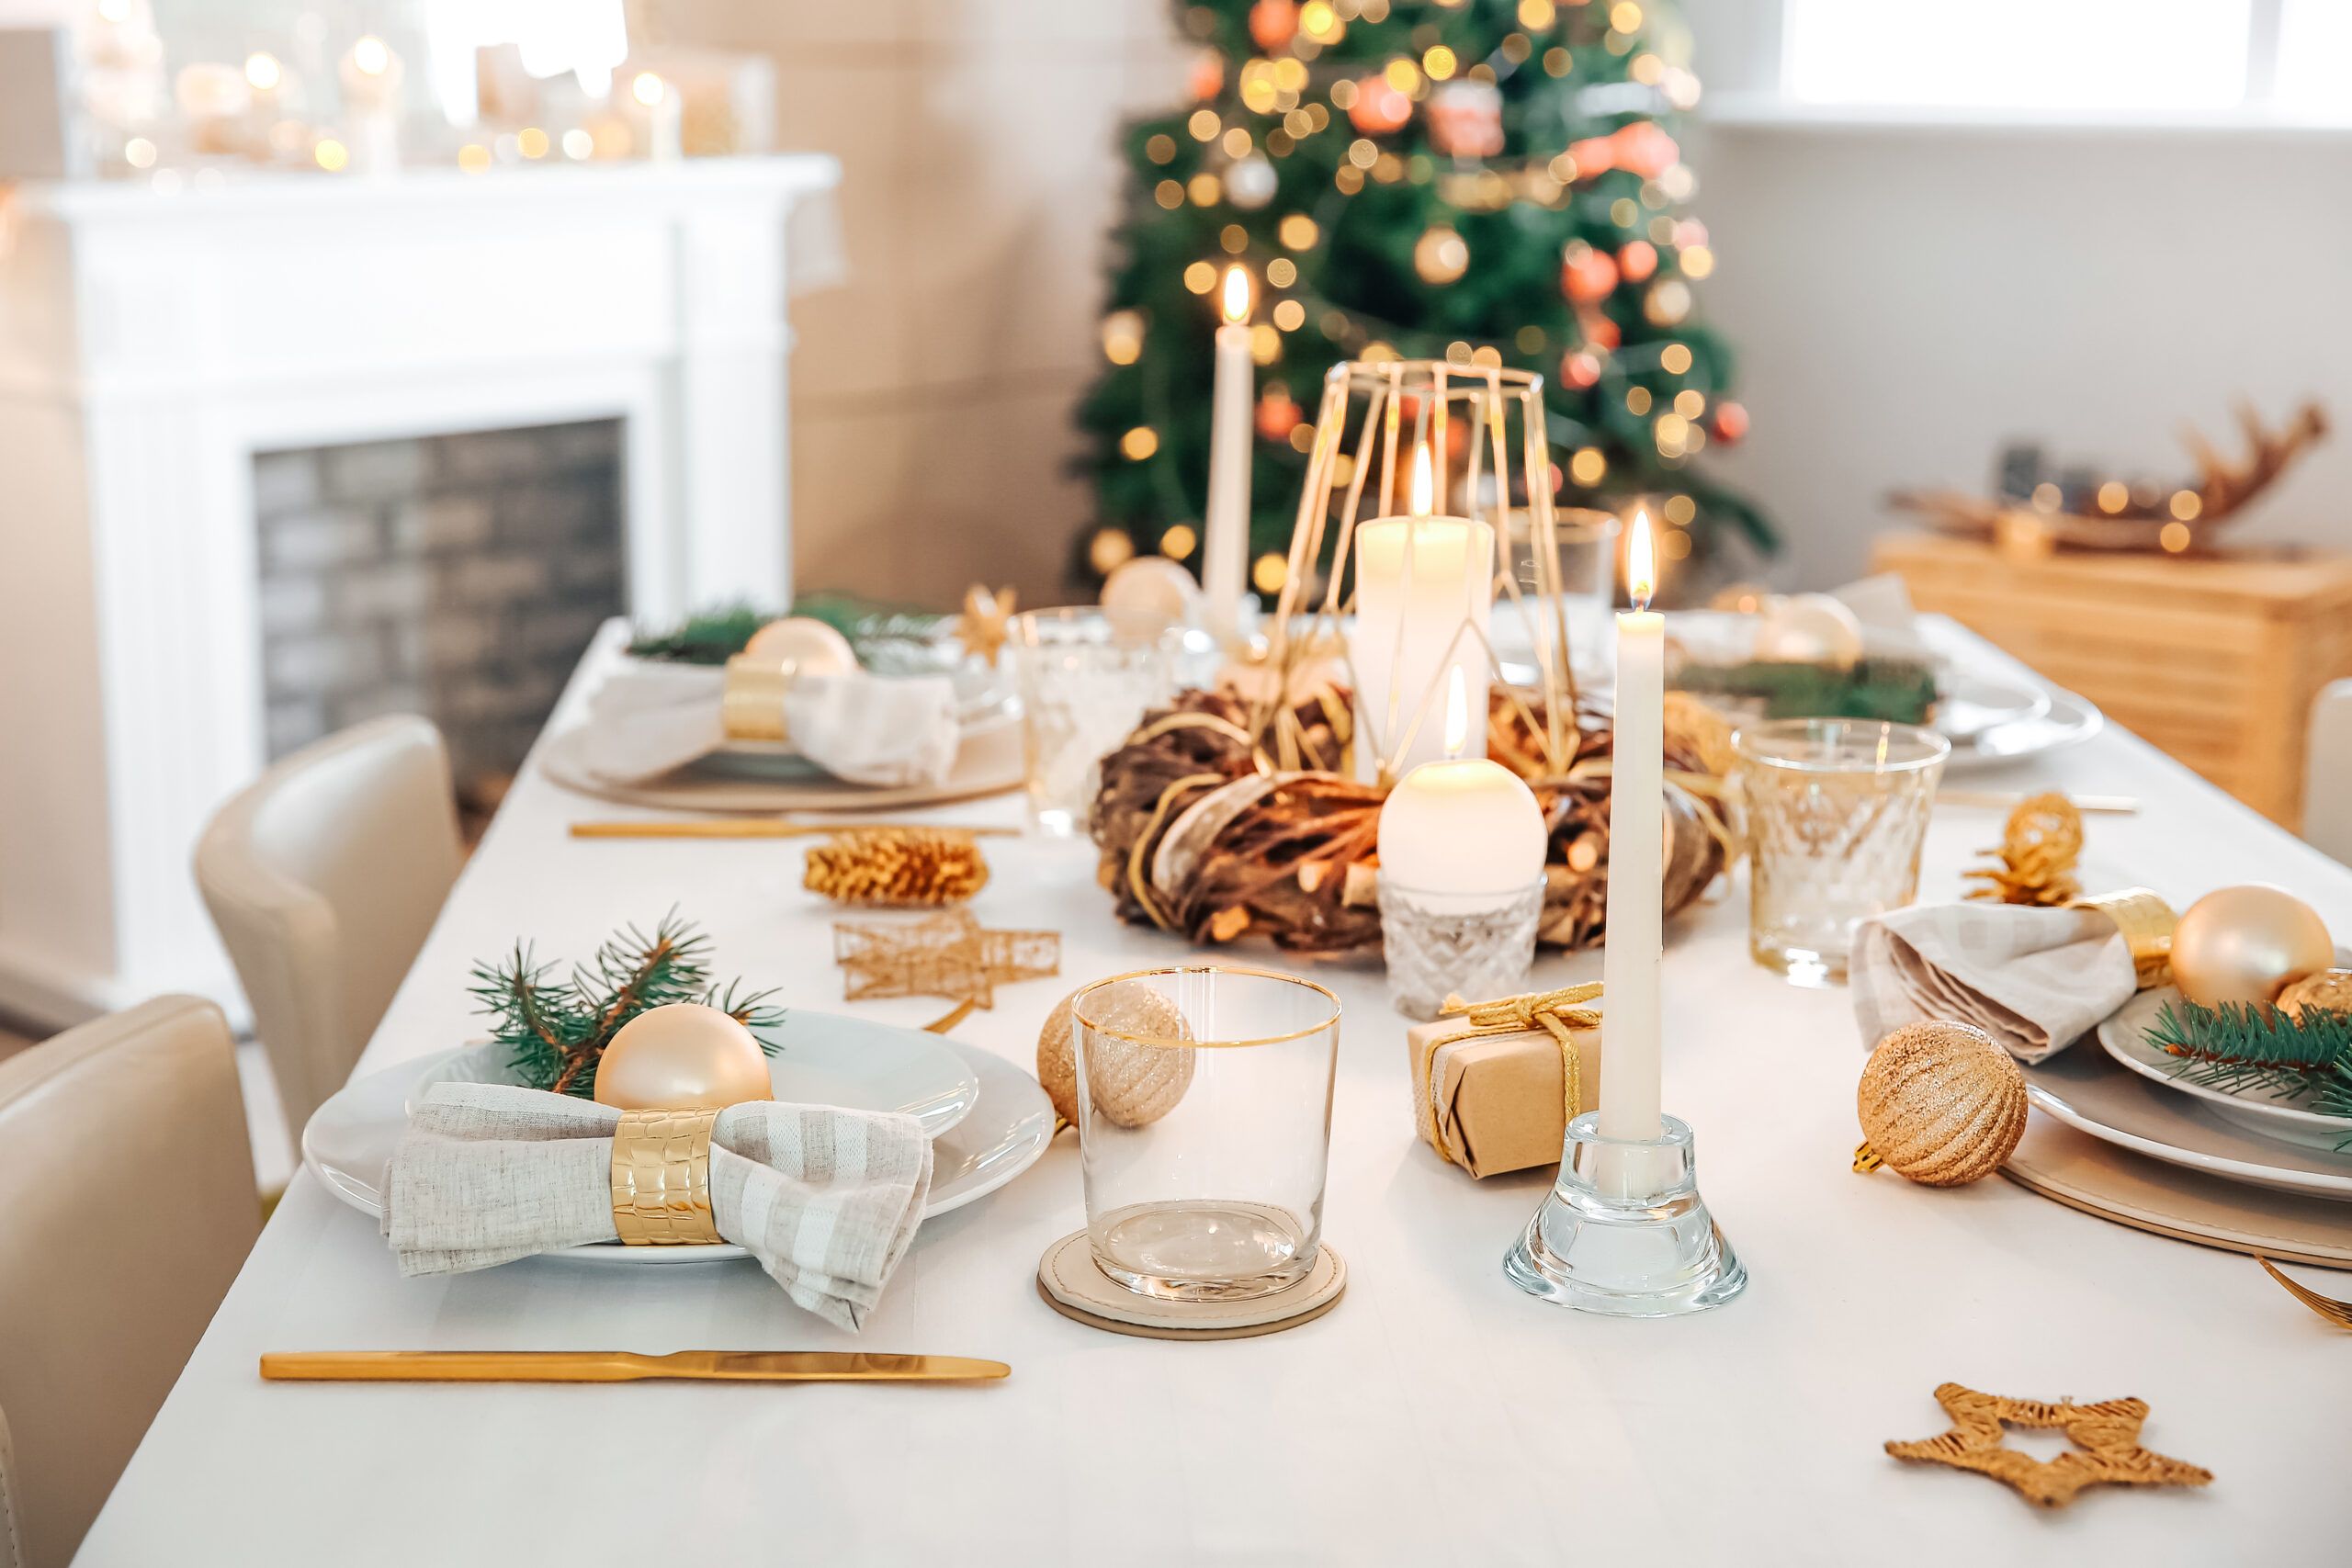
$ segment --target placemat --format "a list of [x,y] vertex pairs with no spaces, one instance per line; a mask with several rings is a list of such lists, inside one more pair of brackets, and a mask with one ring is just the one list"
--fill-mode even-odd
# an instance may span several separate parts
[[1335,1307],[1347,1285],[1345,1259],[1326,1242],[1318,1247],[1316,1260],[1305,1278],[1272,1295],[1235,1302],[1174,1302],[1134,1293],[1103,1273],[1095,1264],[1086,1232],[1082,1229],[1052,1244],[1041,1258],[1037,1278],[1038,1294],[1055,1311],[1088,1325],[1127,1336],[1176,1340],[1229,1339],[1276,1333],[1314,1320]]
[[2151,1159],[2088,1136],[2037,1111],[2030,1116],[2026,1134],[2001,1174],[2023,1187],[2072,1207],[2123,1224],[2200,1245],[2330,1269],[2352,1270],[2352,1204],[2236,1183]]
[[691,812],[878,811],[940,804],[997,794],[1020,787],[1025,776],[1020,725],[1014,724],[967,736],[948,779],[936,786],[876,787],[853,784],[825,774],[765,778],[685,768],[654,780],[633,784],[605,779],[586,764],[586,730],[578,728],[548,739],[537,757],[548,778],[570,790],[626,804]]

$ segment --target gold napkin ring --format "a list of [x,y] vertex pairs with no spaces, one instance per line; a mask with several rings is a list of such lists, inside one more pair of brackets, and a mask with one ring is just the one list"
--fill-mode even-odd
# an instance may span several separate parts
[[2169,975],[2169,956],[2177,916],[2166,902],[2150,889],[2136,887],[2075,900],[2067,908],[2098,910],[2112,920],[2127,940],[2134,965],[2137,989],[2145,990],[2165,983]]
[[722,1241],[714,1223],[708,1183],[709,1150],[717,1110],[641,1110],[624,1111],[615,1130],[610,1167],[610,1188],[614,1224],[621,1242],[629,1245],[708,1245]]
[[732,655],[726,665],[722,700],[722,727],[729,739],[782,741],[787,738],[784,701],[797,668],[793,662],[757,659],[747,652]]

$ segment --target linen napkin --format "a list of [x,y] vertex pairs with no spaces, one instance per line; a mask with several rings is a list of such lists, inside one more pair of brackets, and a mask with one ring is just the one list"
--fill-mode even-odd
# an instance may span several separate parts
[[[721,1235],[751,1251],[795,1303],[844,1329],[859,1328],[908,1247],[922,1215],[933,1166],[931,1146],[913,1116],[755,1100],[721,1111],[713,1128],[708,1171],[714,1224]],[[414,1108],[387,1172],[383,1231],[405,1276],[473,1270],[571,1246],[616,1241],[610,1190],[611,1134],[621,1112],[593,1101],[505,1084],[435,1083]]]
[[2136,977],[2131,946],[2113,919],[2095,909],[2030,908],[1992,904],[1963,903],[1905,908],[1861,923],[1853,940],[1848,977],[1864,1044],[1871,1047],[1895,1027],[1928,1019],[1953,1019],[1978,1025],[2023,1063],[2036,1064],[2086,1034],[2135,994]]
[[[798,753],[842,781],[885,787],[943,784],[950,773],[960,739],[954,684],[946,676],[883,677],[861,672],[802,675],[792,681],[783,699],[786,731]],[[585,758],[592,770],[617,782],[637,783],[662,775],[718,750],[729,740],[722,716],[723,672],[705,667],[666,667],[652,663],[611,676],[591,698]]]

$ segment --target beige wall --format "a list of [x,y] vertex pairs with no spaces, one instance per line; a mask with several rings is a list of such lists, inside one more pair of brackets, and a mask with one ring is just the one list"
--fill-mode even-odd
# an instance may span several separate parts
[[1096,333],[1107,228],[1123,170],[1113,138],[1124,112],[1175,101],[1183,60],[1163,0],[675,0],[662,14],[675,39],[766,52],[777,63],[780,144],[839,156],[850,284],[795,302],[793,481],[796,569],[800,584],[945,605],[976,578],[1018,585],[1024,604],[1059,603],[1070,542],[1091,514],[1089,487],[1065,471],[1076,446],[1070,412],[1099,362]]

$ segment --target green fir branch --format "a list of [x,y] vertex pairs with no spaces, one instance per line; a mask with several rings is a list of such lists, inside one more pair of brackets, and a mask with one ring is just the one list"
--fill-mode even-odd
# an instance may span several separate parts
[[2147,1041],[2179,1060],[2173,1073],[2184,1081],[2231,1093],[2257,1092],[2278,1098],[2300,1098],[2304,1108],[2327,1115],[2352,1116],[2352,1016],[2310,1007],[2293,1017],[2275,1008],[2228,1004],[2212,1007],[2185,1001],[2163,1003],[2146,1034]]
[[771,1032],[784,1022],[786,1010],[769,1001],[772,991],[744,992],[739,980],[719,987],[709,977],[707,937],[673,910],[649,933],[630,925],[604,942],[588,962],[574,966],[568,977],[551,981],[555,964],[536,963],[530,949],[519,942],[508,958],[476,964],[469,992],[489,1021],[492,1040],[504,1048],[509,1069],[521,1083],[554,1092],[591,1098],[603,1052],[621,1027],[652,1008],[685,1001],[713,1006],[743,1022],[771,1056],[779,1048]]

